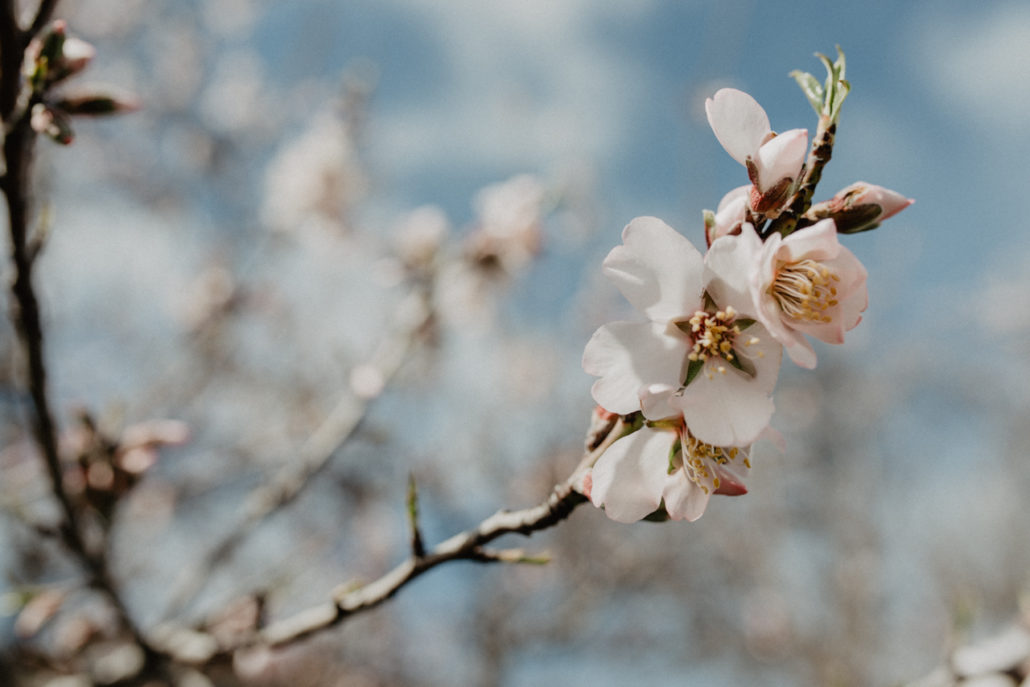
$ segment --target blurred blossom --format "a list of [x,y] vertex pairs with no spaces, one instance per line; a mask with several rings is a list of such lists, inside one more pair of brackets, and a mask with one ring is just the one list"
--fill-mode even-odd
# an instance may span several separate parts
[[530,175],[518,175],[504,182],[485,187],[478,192],[473,202],[477,218],[474,232],[469,236],[469,246],[474,259],[482,263],[496,263],[509,274],[526,265],[540,251],[542,213],[546,189],[538,179]]
[[345,221],[349,210],[366,192],[367,182],[348,128],[339,115],[331,111],[324,111],[314,117],[308,129],[273,158],[267,169],[261,217],[269,226],[278,231],[293,232],[311,228],[340,232],[347,229]]
[[395,252],[405,265],[415,268],[428,266],[434,259],[450,231],[449,221],[442,209],[434,205],[426,205],[411,211],[402,221],[394,235],[393,243]]

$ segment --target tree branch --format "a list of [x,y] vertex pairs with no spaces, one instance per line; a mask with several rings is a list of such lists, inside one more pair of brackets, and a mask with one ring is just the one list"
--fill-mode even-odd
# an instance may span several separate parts
[[[161,662],[159,654],[146,642],[117,592],[103,552],[91,552],[86,542],[74,505],[64,487],[62,467],[58,447],[58,431],[48,396],[41,311],[33,283],[33,254],[28,242],[29,206],[32,148],[35,138],[25,113],[8,123],[15,109],[21,82],[21,63],[26,42],[34,34],[18,29],[12,0],[0,0],[0,116],[8,125],[3,145],[5,168],[2,191],[6,199],[11,256],[15,274],[10,287],[13,320],[24,358],[31,405],[33,434],[48,475],[51,493],[58,503],[63,519],[59,529],[62,541],[87,571],[89,586],[101,592],[111,604],[123,625],[144,652],[148,669],[155,669]],[[37,19],[53,10],[55,2],[43,2]]]
[[474,527],[451,537],[421,556],[413,555],[376,581],[357,589],[347,589],[335,594],[333,600],[271,624],[242,646],[230,648],[230,652],[248,645],[279,646],[300,640],[314,633],[334,626],[352,616],[380,605],[422,574],[444,563],[459,560],[486,562],[535,562],[532,557],[510,555],[506,552],[485,551],[482,546],[504,535],[517,533],[526,536],[551,527],[566,519],[572,511],[588,499],[577,489],[585,469],[592,466],[600,456],[622,433],[626,426],[620,419],[613,424],[602,441],[586,453],[570,477],[556,486],[544,502],[534,507],[516,511],[501,510]]
[[[309,437],[296,457],[266,484],[256,488],[247,498],[242,507],[243,519],[211,549],[202,562],[188,571],[184,580],[178,584],[164,615],[169,618],[178,615],[201,590],[215,568],[229,560],[245,541],[261,524],[297,499],[358,427],[366,415],[374,396],[357,395],[349,390]],[[425,336],[434,316],[431,304],[431,286],[419,286],[398,304],[391,329],[370,358],[362,367],[372,374],[376,374],[384,385],[397,373],[413,348]]]

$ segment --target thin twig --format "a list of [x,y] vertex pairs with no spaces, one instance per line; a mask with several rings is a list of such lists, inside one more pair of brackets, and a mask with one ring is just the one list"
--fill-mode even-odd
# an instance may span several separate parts
[[585,469],[592,466],[600,456],[624,431],[626,424],[620,419],[611,428],[604,440],[586,454],[568,479],[557,485],[545,501],[537,506],[517,511],[501,510],[474,527],[451,537],[420,557],[412,556],[376,581],[356,589],[346,589],[335,595],[333,600],[274,623],[261,631],[248,642],[229,651],[254,645],[279,646],[300,640],[312,634],[336,625],[356,614],[374,608],[392,597],[406,585],[424,573],[444,563],[459,560],[490,562],[536,562],[532,556],[484,550],[483,546],[503,535],[515,533],[526,536],[551,527],[566,519],[572,511],[587,500],[578,489]]
[[[174,592],[164,615],[169,618],[178,615],[203,588],[213,569],[229,560],[249,536],[265,521],[297,499],[301,494],[326,467],[331,459],[362,422],[374,397],[359,396],[348,390],[325,419],[308,438],[297,456],[266,484],[255,489],[246,499],[242,507],[243,519],[211,549],[202,562],[186,571]],[[425,335],[433,317],[428,288],[420,285],[398,305],[392,329],[364,366],[377,372],[384,385],[399,371],[412,349]]]
[[425,550],[424,543],[419,524],[418,495],[416,482],[413,473],[409,477],[406,504],[406,508],[410,531],[410,541],[413,558],[422,558],[425,554]]
[[810,206],[815,189],[821,178],[823,168],[831,159],[837,126],[827,115],[821,115],[819,121],[816,136],[813,141],[812,148],[806,160],[804,177],[788,208],[763,232],[763,236],[770,236],[776,232],[786,235],[795,230],[799,220]]

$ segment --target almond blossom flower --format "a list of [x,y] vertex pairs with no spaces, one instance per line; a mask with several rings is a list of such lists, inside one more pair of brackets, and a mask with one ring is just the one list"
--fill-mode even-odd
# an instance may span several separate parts
[[623,245],[613,249],[604,261],[604,273],[649,321],[643,322],[621,321],[601,326],[588,343],[582,361],[587,373],[600,377],[591,388],[594,399],[603,408],[622,415],[640,411],[651,421],[682,416],[695,437],[716,446],[744,446],[754,441],[767,425],[774,409],[770,395],[777,378],[782,349],[758,321],[748,289],[748,263],[741,262],[737,244],[719,240],[714,243],[706,261],[687,239],[656,217],[634,218],[623,232]]
[[770,218],[777,217],[784,204],[790,197],[799,181],[807,147],[807,129],[794,129],[779,135],[772,131],[766,111],[749,95],[736,89],[723,88],[705,102],[706,111],[709,123],[722,146],[736,160],[746,166],[752,185],[750,204],[753,210]]
[[782,343],[791,359],[802,367],[815,368],[816,354],[805,333],[827,343],[843,344],[845,332],[857,326],[868,303],[867,272],[853,253],[839,243],[833,219],[826,219],[784,237],[775,233],[763,243],[751,225],[745,224],[740,235],[723,239],[736,243],[742,258],[754,264],[750,286],[758,319],[775,339]]
[[587,494],[595,506],[602,507],[611,519],[622,522],[636,522],[663,506],[671,519],[694,521],[701,517],[712,494],[741,495],[747,491],[743,483],[750,470],[750,448],[712,446],[695,438],[682,421],[673,419],[645,426],[635,432],[616,441],[600,457],[591,472]]

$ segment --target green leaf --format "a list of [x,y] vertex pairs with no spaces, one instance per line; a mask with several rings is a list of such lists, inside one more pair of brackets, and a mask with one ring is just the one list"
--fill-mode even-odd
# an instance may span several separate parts
[[737,327],[739,327],[740,331],[743,331],[750,327],[756,323],[756,319],[746,318],[737,318],[733,321]]
[[824,88],[812,74],[798,70],[790,71],[790,76],[795,79],[813,108],[817,114],[821,114],[824,98]]
[[704,366],[704,361],[699,359],[689,361],[687,371],[683,383],[683,387],[687,387],[698,375]]

